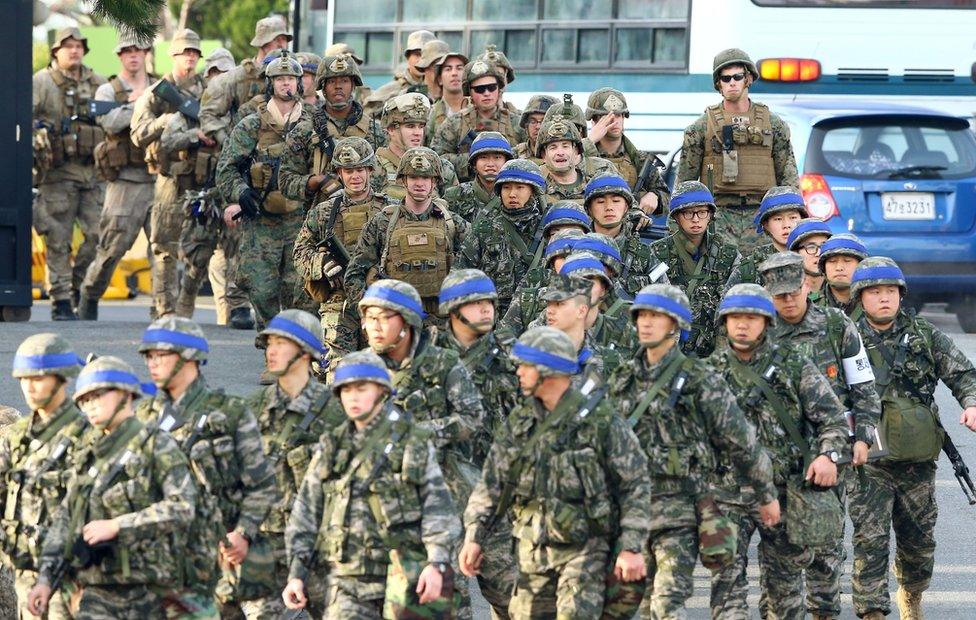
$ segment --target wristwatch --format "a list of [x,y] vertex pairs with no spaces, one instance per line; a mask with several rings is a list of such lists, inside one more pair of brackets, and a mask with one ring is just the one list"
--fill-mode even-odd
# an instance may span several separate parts
[[449,568],[448,564],[444,562],[431,562],[430,564],[436,568],[441,574],[446,574]]
[[839,451],[834,450],[829,450],[822,453],[821,454],[828,457],[831,461],[836,464],[840,457]]

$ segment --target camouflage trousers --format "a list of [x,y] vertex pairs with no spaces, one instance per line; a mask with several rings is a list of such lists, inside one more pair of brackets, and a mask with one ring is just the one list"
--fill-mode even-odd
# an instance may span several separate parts
[[77,614],[74,616],[75,620],[142,620],[150,618],[170,618],[164,606],[163,598],[145,585],[86,585],[82,591]]
[[154,199],[150,220],[150,245],[153,256],[152,273],[153,316],[160,317],[175,313],[177,293],[179,289],[178,266],[180,239],[187,218],[182,204],[180,188],[176,179],[159,174],[156,179]]
[[[279,533],[261,532],[254,541],[242,566],[229,570],[225,568],[216,589],[217,598],[221,603],[221,617],[226,620],[230,618],[252,620],[276,620],[287,612],[281,594],[288,580],[287,556],[283,534]],[[260,583],[259,592],[266,592],[267,581],[274,582],[270,592],[264,596],[255,596],[254,582]],[[248,600],[238,600],[243,595]],[[245,577],[245,584],[240,580]]]
[[[463,510],[467,503],[471,492],[480,474],[475,466],[462,457],[451,451],[443,451],[444,456],[440,459],[445,483],[450,491],[457,508],[459,518],[463,518]],[[459,537],[451,555],[451,564],[455,575],[454,584],[458,604],[455,610],[455,618],[462,620],[470,620],[472,616],[470,597],[470,586],[468,578],[459,570],[458,559],[463,542]]]
[[210,222],[206,225],[201,225],[193,219],[187,219],[180,237],[180,259],[185,265],[176,306],[176,315],[192,318],[198,292],[208,273],[217,275],[211,282],[217,310],[219,324],[226,324],[229,311],[241,307],[248,307],[247,296],[241,291],[236,282],[241,233],[239,229],[231,229],[218,222]]
[[104,203],[99,224],[99,234],[95,257],[88,267],[81,290],[89,299],[98,300],[106,292],[113,273],[124,255],[132,246],[141,231],[145,231],[148,240],[150,231],[149,216],[153,200],[153,183],[132,182],[121,179],[107,183]]
[[758,247],[768,243],[768,239],[763,235],[756,232],[754,220],[759,205],[748,205],[744,207],[721,206],[717,208],[713,226],[715,232],[729,243],[738,247],[739,253],[743,256],[748,256]]
[[519,573],[514,594],[509,609],[510,616],[513,620],[543,618],[556,618],[560,620],[599,618],[603,609],[608,558],[608,544],[604,539],[592,538],[581,548],[568,548],[538,547],[528,540],[518,540],[517,551]]
[[692,596],[694,588],[693,575],[698,555],[698,538],[697,527],[687,526],[672,529],[652,531],[649,544],[647,581],[648,586],[641,604],[641,618],[659,620],[685,618],[685,603]]
[[891,611],[888,584],[888,571],[890,532],[894,528],[896,547],[894,571],[898,584],[908,592],[922,592],[928,588],[933,573],[935,545],[934,531],[938,513],[935,495],[936,462],[910,463],[882,462],[863,465],[863,475],[855,476],[850,486],[850,515],[853,525],[854,562],[852,576],[853,604],[859,617],[875,609],[887,615]]
[[[45,239],[46,251],[46,274],[48,295],[55,301],[71,300],[73,290],[79,292],[89,266],[96,254],[99,219],[104,197],[104,185],[100,182],[93,180],[89,182],[69,181],[53,181],[40,184],[40,197],[33,211],[33,226],[37,233]],[[79,224],[84,239],[75,256],[72,265],[71,246],[75,221]]]
[[158,592],[162,599],[162,604],[165,612],[163,616],[167,620],[221,620],[216,599],[212,590],[204,585],[197,587],[187,587],[182,589],[162,591]]
[[[16,604],[16,615],[10,616],[19,620],[32,620],[38,617],[30,613],[27,608],[28,594],[37,581],[37,572],[18,569],[15,574]],[[60,590],[51,594],[46,614],[39,617],[44,620],[71,620],[71,615],[62,590]],[[0,618],[7,620],[7,610],[0,610]]]
[[325,620],[382,620],[386,586],[386,580],[385,576],[369,577],[328,576],[326,580],[324,597],[325,611],[321,618]]
[[329,369],[333,370],[340,359],[348,353],[359,350],[366,345],[359,322],[358,314],[351,303],[347,303],[344,293],[335,293],[329,301],[321,304],[318,309],[324,336],[324,343],[328,349],[328,359]]
[[487,535],[482,545],[483,559],[477,579],[480,591],[491,607],[492,619],[503,620],[509,618],[508,610],[510,605],[518,574],[514,553],[511,522],[501,519]]

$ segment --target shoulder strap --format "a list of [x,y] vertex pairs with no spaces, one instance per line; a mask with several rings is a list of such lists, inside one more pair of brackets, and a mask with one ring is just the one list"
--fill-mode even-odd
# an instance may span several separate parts
[[789,417],[785,403],[769,384],[769,380],[778,369],[774,360],[761,375],[747,365],[742,363],[734,356],[730,356],[730,362],[757,386],[763,395],[772,407],[779,423],[787,432],[791,439],[804,455],[804,459],[808,463],[811,457],[809,445],[804,439],[796,423]]
[[378,265],[378,268],[382,274],[384,270],[390,244],[390,240],[398,222],[400,215],[401,205],[395,205],[389,219],[382,251]]
[[656,397],[664,395],[663,387],[671,381],[682,367],[685,357],[679,350],[675,358],[662,372],[654,382],[647,390],[644,396],[627,418],[628,423],[631,428],[635,427],[640,418],[647,409],[651,401]]
[[497,219],[505,231],[508,238],[517,249],[524,264],[529,265],[531,261],[532,256],[527,245],[511,221],[503,216]]

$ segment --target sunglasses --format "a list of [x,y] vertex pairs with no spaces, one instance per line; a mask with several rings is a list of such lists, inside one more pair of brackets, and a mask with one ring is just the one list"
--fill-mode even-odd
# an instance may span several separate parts
[[729,83],[733,81],[733,80],[737,82],[744,80],[746,74],[741,72],[737,73],[719,76],[719,79],[724,83]]
[[498,83],[493,83],[491,84],[486,84],[475,86],[470,87],[472,91],[479,94],[483,94],[495,92],[498,88]]

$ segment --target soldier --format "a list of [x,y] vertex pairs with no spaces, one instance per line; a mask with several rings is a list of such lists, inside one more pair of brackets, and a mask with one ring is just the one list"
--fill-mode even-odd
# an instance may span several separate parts
[[759,515],[765,527],[778,523],[780,508],[769,457],[758,442],[755,430],[739,407],[727,384],[704,361],[683,355],[677,342],[690,328],[692,315],[688,299],[679,288],[669,285],[649,285],[640,291],[629,311],[640,338],[640,353],[616,370],[609,381],[609,395],[636,434],[649,462],[653,497],[648,578],[650,585],[644,599],[642,613],[645,618],[679,618],[693,590],[693,573],[700,548],[710,543],[699,538],[698,501],[711,499],[711,473],[721,454],[736,467],[737,473],[755,489]]
[[520,114],[505,105],[502,98],[507,81],[507,70],[500,62],[500,56],[496,51],[481,55],[465,65],[463,85],[463,93],[470,97],[471,103],[459,113],[449,117],[437,128],[435,136],[431,141],[431,148],[452,162],[461,181],[470,180],[469,153],[471,144],[478,134],[484,131],[495,131],[502,134],[510,144],[516,144],[525,138],[524,132],[518,123]]
[[[319,203],[310,210],[295,240],[293,256],[296,269],[305,282],[306,291],[318,302],[322,330],[327,348],[330,369],[347,353],[357,350],[364,345],[355,310],[347,305],[347,295],[343,287],[345,264],[356,245],[366,223],[377,213],[395,202],[383,194],[374,193],[370,186],[370,177],[377,167],[373,150],[367,141],[361,138],[343,138],[337,143],[335,156],[331,161],[331,167],[341,180],[343,188],[333,199]],[[331,238],[334,245],[331,251],[327,242]]]
[[672,195],[669,217],[677,224],[675,233],[653,242],[650,247],[655,256],[668,266],[668,277],[672,283],[682,288],[692,305],[693,319],[689,337],[681,348],[685,353],[705,357],[714,349],[715,311],[725,291],[739,281],[738,268],[740,257],[734,243],[727,243],[710,225],[716,212],[716,206],[711,194],[704,185],[696,181],[686,181],[677,185]]
[[443,124],[448,118],[459,113],[471,103],[469,97],[465,96],[463,89],[464,70],[469,58],[458,52],[452,51],[441,41],[430,41],[424,47],[431,46],[431,52],[437,51],[436,56],[431,57],[431,64],[425,68],[425,78],[429,73],[433,73],[433,80],[440,92],[440,96],[433,103],[425,133],[425,143],[429,145],[433,139],[436,128]]
[[[46,241],[47,292],[52,301],[51,320],[77,320],[73,307],[78,304],[80,289],[89,265],[95,256],[98,239],[99,214],[104,197],[104,186],[96,177],[93,159],[95,148],[104,138],[104,132],[87,109],[97,90],[106,80],[83,64],[83,57],[89,50],[87,40],[75,26],[58,30],[55,35],[48,66],[34,74],[32,88],[32,114],[35,125],[45,132],[50,143],[50,153],[36,153],[35,160],[43,160],[39,182],[40,200],[33,211],[33,227]],[[71,244],[74,224],[77,220],[85,239],[71,262]]]
[[324,102],[316,111],[316,121],[324,123],[329,133],[336,138],[349,137],[363,137],[376,149],[385,143],[385,138],[376,120],[364,112],[363,106],[352,97],[354,89],[364,84],[358,65],[350,54],[341,54],[336,56],[327,58],[320,63],[316,77],[316,85],[324,97]]
[[144,393],[130,365],[113,356],[102,356],[86,365],[77,379],[74,399],[93,427],[90,445],[75,455],[70,470],[71,480],[65,497],[44,537],[37,582],[28,595],[28,612],[42,616],[64,570],[74,570],[81,588],[75,617],[132,619],[171,617],[161,593],[181,586],[184,564],[194,560],[187,554],[186,531],[192,523],[198,496],[187,461],[176,441],[153,425],[145,425],[136,417],[132,402]]
[[821,297],[824,305],[842,310],[856,323],[863,315],[863,308],[853,300],[850,291],[851,279],[854,271],[861,261],[868,257],[868,250],[861,240],[853,233],[841,233],[830,237],[821,246],[818,266],[825,279]]
[[722,95],[722,102],[710,106],[684,133],[683,151],[676,182],[695,180],[703,182],[715,196],[717,205],[716,232],[726,237],[729,243],[737,243],[741,253],[746,256],[761,240],[752,227],[757,205],[766,191],[774,186],[798,186],[798,174],[788,126],[764,104],[753,102],[749,97],[749,88],[759,77],[755,65],[746,53],[738,49],[727,49],[716,55],[713,64],[713,87]]
[[933,574],[937,509],[935,497],[936,462],[942,449],[945,433],[934,398],[934,390],[941,379],[963,409],[961,422],[976,416],[976,369],[952,340],[926,320],[901,306],[908,289],[905,278],[897,264],[888,257],[871,257],[863,260],[854,272],[850,289],[853,300],[862,304],[864,315],[857,324],[865,343],[882,401],[881,436],[887,438],[888,454],[881,460],[866,464],[851,485],[851,518],[853,523],[854,567],[852,575],[854,610],[860,618],[880,620],[889,613],[888,566],[890,531],[894,527],[896,542],[895,573],[899,586],[896,597],[901,618],[922,619],[921,601]]
[[542,223],[545,207],[545,183],[538,166],[528,160],[516,159],[506,163],[499,172],[493,189],[501,201],[501,206],[497,210],[487,211],[478,216],[465,240],[457,259],[457,267],[481,269],[493,280],[498,291],[498,312],[505,313],[523,276],[541,260],[544,227]]
[[[68,382],[77,375],[83,362],[62,337],[48,332],[27,337],[18,348],[13,361],[13,377],[19,381],[30,415],[19,417],[0,438],[0,484],[6,491],[0,498],[4,520],[0,548],[7,561],[2,563],[16,571],[16,618],[28,618],[28,594],[38,577],[40,552],[56,512],[67,491],[67,479],[61,473],[67,469],[86,424],[81,412],[67,393]],[[71,617],[65,600],[58,596],[52,600],[45,617],[51,620],[66,620]]]
[[303,609],[318,598],[312,586],[324,589],[321,601],[327,605],[323,618],[339,620],[396,617],[452,617],[450,552],[459,537],[460,526],[453,502],[438,463],[429,431],[412,424],[413,410],[394,403],[390,375],[382,360],[370,350],[350,353],[338,366],[332,391],[341,402],[347,420],[324,433],[300,486],[286,531],[290,581],[281,596],[289,609]]
[[761,276],[758,271],[758,265],[777,252],[788,251],[787,244],[790,232],[800,220],[807,217],[807,211],[802,197],[794,187],[778,186],[769,189],[764,196],[754,220],[757,234],[765,234],[770,242],[759,246],[751,252],[743,256],[739,266],[741,282],[763,284]]
[[[166,592],[166,599],[176,606],[189,610],[198,609],[201,615],[218,617],[214,602],[214,588],[224,591],[234,569],[250,571],[267,559],[257,555],[267,550],[251,547],[272,504],[278,500],[273,470],[264,453],[256,419],[243,400],[208,386],[200,371],[209,354],[209,345],[200,327],[189,319],[174,317],[155,320],[144,332],[139,348],[157,390],[155,397],[140,403],[135,412],[146,425],[152,423],[173,436],[193,465],[199,488],[205,489],[210,497],[197,506],[198,515],[220,524],[219,550],[207,532],[196,529],[190,534],[190,546],[198,553],[196,569],[201,576],[182,589]],[[217,583],[219,572],[212,570],[219,553],[224,574],[221,585]],[[215,514],[200,514],[212,508]]]
[[667,273],[668,265],[659,260],[642,240],[637,232],[631,213],[634,200],[630,187],[621,176],[609,173],[600,173],[593,177],[584,187],[584,206],[592,221],[593,231],[612,238],[620,252],[622,267],[616,282],[631,299],[645,286],[652,283],[668,283]]
[[371,117],[378,116],[385,102],[403,93],[411,92],[410,88],[417,88],[423,85],[424,79],[424,71],[416,65],[422,60],[422,49],[425,43],[436,39],[435,35],[427,30],[419,30],[409,33],[403,53],[406,64],[398,68],[394,75],[393,80],[381,86],[368,97],[363,105],[367,115]]
[[275,50],[287,50],[292,37],[284,20],[278,15],[260,19],[255,25],[255,34],[249,44],[257,50],[254,57],[245,59],[234,69],[225,74],[208,86],[201,101],[200,114],[201,131],[221,145],[227,141],[233,128],[244,116],[239,108],[266,90],[266,80],[261,73],[265,58]]
[[237,125],[221,152],[217,167],[217,182],[222,194],[230,204],[224,211],[224,222],[229,226],[237,226],[237,219],[243,219],[244,226],[237,283],[247,294],[255,311],[257,327],[261,330],[280,310],[295,307],[314,310],[315,305],[305,292],[293,263],[294,242],[303,221],[302,202],[287,199],[275,185],[275,168],[280,166],[280,157],[285,148],[285,140],[298,122],[309,119],[310,110],[301,100],[301,67],[289,54],[270,62],[265,72],[271,97]]
[[450,46],[442,40],[435,39],[425,43],[421,50],[421,59],[416,63],[415,67],[423,72],[423,84],[409,91],[424,95],[431,102],[438,101],[441,97],[441,88],[437,81],[437,69],[434,63],[445,55],[450,52]]
[[615,404],[598,390],[588,397],[570,385],[579,366],[573,342],[560,330],[539,326],[522,335],[513,349],[521,390],[526,399],[511,413],[501,433],[497,435],[482,474],[464,513],[466,536],[459,562],[465,574],[476,575],[483,561],[483,545],[495,522],[512,514],[519,571],[518,581],[509,610],[512,618],[560,617],[573,618],[600,618],[604,606],[604,583],[609,573],[625,583],[645,578],[644,552],[648,536],[651,501],[648,463],[634,435],[615,411]]
[[316,317],[300,310],[282,310],[259,335],[264,340],[265,362],[268,370],[277,380],[251,395],[248,400],[248,408],[256,414],[264,449],[274,470],[280,499],[272,506],[252,544],[261,550],[262,557],[271,558],[272,566],[265,567],[270,587],[259,592],[241,592],[247,584],[244,578],[248,573],[239,566],[236,570],[237,594],[242,598],[241,607],[247,618],[278,618],[286,612],[280,594],[288,582],[288,565],[285,546],[286,525],[298,490],[319,437],[341,421],[328,406],[331,401],[331,391],[312,377],[312,363],[326,353],[319,336],[319,323]]
[[[180,249],[180,237],[186,218],[183,202],[184,192],[202,187],[210,179],[216,162],[215,141],[195,127],[196,121],[189,122],[175,104],[157,94],[155,86],[137,98],[130,125],[130,136],[135,146],[146,150],[149,172],[157,174],[150,220],[150,245],[153,257],[151,266],[153,303],[150,313],[154,318],[174,314],[179,287],[177,261]],[[193,30],[185,29],[175,32],[169,51],[173,61],[173,70],[161,78],[173,86],[179,96],[193,100],[198,100],[205,87],[204,78],[195,71],[201,55],[200,37]]]
[[350,260],[344,279],[344,286],[349,299],[357,303],[374,273],[381,277],[403,280],[418,290],[423,300],[426,312],[436,312],[438,294],[442,280],[451,269],[454,259],[468,230],[467,222],[448,210],[446,202],[434,196],[436,185],[442,179],[439,156],[430,149],[419,147],[408,150],[401,159],[397,178],[406,188],[407,192],[402,205],[390,205],[368,220]]
[[517,144],[514,151],[516,157],[531,160],[539,166],[543,162],[537,157],[537,149],[536,140],[544,118],[547,111],[558,103],[557,98],[547,95],[534,95],[529,100],[520,118],[519,125],[526,133],[526,140]]
[[833,234],[829,226],[824,222],[816,218],[806,218],[799,221],[790,233],[787,242],[787,249],[797,253],[803,258],[805,276],[810,294],[810,299],[815,303],[820,303],[825,279],[820,267],[820,257],[821,247]]
[[[387,101],[383,106],[381,120],[386,132],[387,144],[376,149],[376,156],[379,169],[371,181],[375,191],[384,193],[397,200],[402,200],[407,190],[398,182],[397,173],[403,154],[410,149],[424,146],[424,134],[430,111],[430,103],[426,97],[418,93],[405,93]],[[444,157],[440,158],[443,177],[441,184],[445,187],[457,186],[458,181],[453,166]]]
[[[853,465],[857,468],[866,462],[868,451],[873,442],[873,429],[877,426],[881,411],[880,400],[874,386],[874,377],[855,324],[840,310],[811,304],[807,298],[808,290],[803,271],[803,259],[794,252],[778,252],[759,265],[759,272],[778,312],[774,333],[779,341],[788,342],[808,356],[828,380],[848,416],[849,441],[853,444]],[[815,620],[839,617],[840,611],[840,580],[846,555],[842,537],[832,545],[815,549],[813,562],[805,571],[808,610]],[[835,487],[842,502],[846,504],[846,485]],[[848,480],[847,471],[842,471],[841,480]]]
[[[296,52],[294,55],[295,59],[301,64],[303,72],[302,78],[303,94],[303,101],[310,106],[315,107],[323,105],[325,98],[316,91],[316,78],[320,64],[323,62],[323,58],[311,52]],[[354,88],[354,99],[356,95],[356,91]],[[356,64],[362,64],[360,60]]]
[[142,229],[149,238],[149,211],[152,204],[154,177],[146,171],[144,151],[132,144],[130,137],[130,124],[134,103],[157,77],[147,73],[145,64],[148,51],[152,48],[151,42],[122,34],[114,50],[121,63],[121,73],[112,77],[95,92],[94,100],[116,103],[117,107],[95,118],[105,133],[105,141],[97,145],[94,154],[95,167],[107,182],[99,227],[99,238],[94,259],[88,267],[81,287],[77,312],[81,320],[97,320],[98,301],[107,289],[112,275],[122,257],[132,246]]
[[649,157],[654,157],[650,153],[639,151],[624,134],[625,119],[630,117],[625,97],[621,91],[606,86],[593,92],[589,97],[586,110],[586,119],[592,122],[592,126],[588,133],[588,140],[595,144],[596,155],[612,162],[617,168],[620,175],[633,190],[639,206],[646,214],[666,213],[669,199],[669,191],[657,168],[651,164],[649,168],[649,176],[641,182],[641,187],[636,187],[645,162]]
[[537,147],[536,155],[543,160],[542,171],[547,183],[547,200],[551,204],[557,201],[568,200],[583,204],[584,189],[589,180],[599,173],[604,172],[619,174],[613,164],[598,157],[583,157],[582,139],[575,125],[557,114],[550,121],[544,122],[536,139]]
[[[364,59],[357,54],[354,48],[347,43],[343,42],[337,42],[332,44],[325,49],[321,58],[320,62],[326,58],[337,56],[341,54],[348,54],[361,67],[364,63]],[[354,88],[353,93],[353,98],[358,102],[365,107],[368,99],[372,93],[372,89],[368,85],[364,85]],[[310,86],[314,91],[314,76]],[[323,99],[319,97],[320,102]]]
[[[637,335],[625,311],[630,304],[617,297],[615,283],[612,276],[613,270],[596,256],[573,250],[557,272],[562,275],[587,279],[591,282],[590,308],[585,323],[588,337],[597,345],[605,350],[603,356],[607,376],[625,358],[630,356],[637,348]],[[582,242],[575,250],[581,250]]]
[[[742,410],[756,428],[760,442],[772,459],[774,480],[781,507],[785,504],[784,524],[772,525],[755,511],[755,506],[765,501],[736,471],[735,464],[722,457],[717,466],[716,497],[727,515],[739,525],[739,542],[736,560],[712,574],[712,617],[748,617],[746,569],[748,546],[757,526],[760,533],[759,555],[761,582],[768,598],[770,618],[800,618],[805,616],[802,573],[813,561],[815,547],[843,536],[843,508],[836,494],[813,491],[811,487],[833,487],[837,481],[836,461],[847,440],[843,409],[826,378],[806,355],[786,344],[780,345],[771,330],[776,310],[768,291],[755,284],[738,284],[727,292],[716,314],[725,331],[729,346],[718,347],[708,361],[723,375]],[[814,546],[811,532],[820,538]]]
[[480,214],[494,210],[502,201],[496,196],[495,187],[498,175],[508,161],[515,157],[508,140],[498,132],[480,132],[472,143],[468,158],[471,180],[446,190],[444,196],[452,211],[473,224]]

